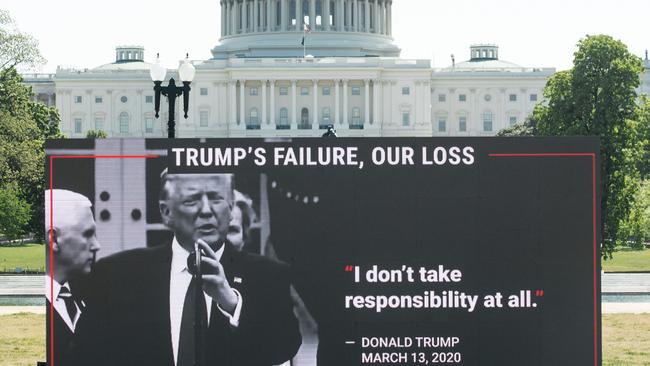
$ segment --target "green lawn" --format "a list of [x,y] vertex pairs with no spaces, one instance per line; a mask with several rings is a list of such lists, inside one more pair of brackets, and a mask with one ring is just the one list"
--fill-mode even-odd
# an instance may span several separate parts
[[634,272],[645,271],[650,272],[650,249],[640,250],[622,249],[614,252],[613,259],[607,260],[602,260],[602,267],[605,272]]
[[[650,314],[609,314],[603,316],[603,366],[650,366]],[[45,315],[18,314],[16,315],[0,316],[0,366],[33,366],[37,360],[44,360],[45,354]]]
[[40,244],[29,243],[24,245],[0,246],[0,272],[14,272],[15,267],[32,270],[45,271],[45,249],[44,245]]

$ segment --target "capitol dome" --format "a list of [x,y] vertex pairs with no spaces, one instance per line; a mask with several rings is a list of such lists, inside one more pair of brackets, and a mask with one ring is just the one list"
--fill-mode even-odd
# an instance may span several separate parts
[[221,4],[221,36],[220,43],[212,49],[213,59],[243,58],[284,57],[303,57],[306,53],[318,57],[399,57],[400,49],[394,44],[392,36],[392,0],[223,0]]
[[93,69],[93,71],[118,71],[122,70],[127,71],[145,70],[147,71],[151,68],[151,63],[144,62],[144,47],[140,46],[117,46],[116,51],[115,62],[102,65]]

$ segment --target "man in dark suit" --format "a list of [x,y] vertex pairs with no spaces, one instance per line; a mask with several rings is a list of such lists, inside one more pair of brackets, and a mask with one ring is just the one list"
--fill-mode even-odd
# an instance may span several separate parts
[[[51,246],[52,258],[46,262],[47,273],[46,277],[47,355],[49,365],[73,366],[77,364],[75,360],[77,349],[76,333],[80,322],[85,315],[85,304],[76,284],[89,273],[96,252],[100,249],[95,233],[95,223],[91,209],[91,202],[83,195],[67,190],[56,189],[45,191],[45,232],[48,242]],[[53,353],[51,347],[53,343],[54,348]]]
[[[234,202],[233,176],[226,174],[197,175],[164,173],[161,177],[160,211],[164,223],[175,233],[172,244],[120,253],[98,262],[94,275],[94,295],[89,302],[90,314],[88,343],[84,348],[88,364],[100,365],[203,366],[221,365],[255,366],[283,364],[295,355],[302,342],[289,294],[289,269],[285,264],[235,250],[226,239]],[[195,283],[187,267],[187,259],[196,242],[203,251],[203,301],[196,302]],[[205,331],[205,352],[195,361],[193,321],[201,316],[207,324]]]

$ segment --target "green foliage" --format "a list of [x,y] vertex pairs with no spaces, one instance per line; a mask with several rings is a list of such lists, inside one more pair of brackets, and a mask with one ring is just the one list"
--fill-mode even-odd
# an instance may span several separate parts
[[650,180],[646,180],[639,183],[639,188],[636,192],[632,205],[629,216],[621,222],[621,231],[623,238],[626,238],[633,248],[643,248],[645,243],[650,242]]
[[21,198],[20,192],[16,184],[8,184],[0,189],[0,234],[9,239],[15,239],[21,237],[24,233],[24,229],[27,225],[30,219],[30,205]]
[[641,59],[630,53],[623,43],[605,35],[585,37],[577,43],[578,49],[574,55],[574,67],[570,70],[557,73],[551,77],[544,91],[544,96],[547,104],[540,104],[535,108],[534,119],[538,121],[538,135],[561,136],[599,136],[601,140],[601,225],[603,256],[608,258],[617,244],[625,243],[628,238],[625,223],[633,207],[639,182],[638,165],[642,158],[644,146],[641,138],[636,90],[640,82],[639,76],[643,69]]
[[20,32],[15,26],[14,22],[10,15],[7,11],[0,9],[0,70],[6,70],[18,67],[33,68],[45,63],[45,60],[41,54],[38,47],[38,41],[31,36]]
[[106,132],[102,130],[89,130],[86,135],[86,138],[100,139],[107,138],[108,136]]
[[[0,211],[15,213],[14,221],[11,225],[3,223],[2,231],[11,231],[11,236],[18,236],[31,232],[42,236],[44,191],[44,152],[43,147],[45,139],[62,137],[59,128],[59,116],[56,109],[31,100],[32,92],[31,87],[25,85],[16,68],[36,66],[44,62],[37,47],[37,43],[31,36],[25,35],[13,28],[13,22],[6,11],[0,10],[0,189],[4,198],[0,203]],[[29,221],[25,222],[22,215],[26,210],[30,212]],[[6,217],[12,218],[8,213]]]
[[525,122],[518,124],[512,126],[501,130],[497,134],[497,136],[502,137],[530,136],[535,136],[536,132],[536,122],[533,118],[528,118]]
[[643,154],[638,166],[642,179],[650,179],[650,98],[646,95],[642,95],[639,101],[638,113],[639,129],[639,139],[643,146]]

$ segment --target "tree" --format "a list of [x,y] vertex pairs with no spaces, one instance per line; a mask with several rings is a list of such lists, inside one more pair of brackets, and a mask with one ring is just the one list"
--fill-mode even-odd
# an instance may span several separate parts
[[621,232],[625,235],[624,237],[636,248],[642,248],[650,239],[650,180],[641,181],[635,196],[629,216],[621,223]]
[[38,47],[38,41],[31,36],[20,32],[15,26],[14,22],[10,15],[7,11],[0,9],[0,70],[7,70],[18,67],[33,68],[45,63],[45,60],[41,54]]
[[0,189],[0,207],[2,208],[0,211],[0,234],[9,239],[14,239],[18,238],[24,234],[25,227],[28,225],[30,218],[30,205],[21,198],[19,189],[16,186],[16,184],[8,184]]
[[106,132],[102,130],[89,130],[86,135],[86,138],[99,139],[107,138],[108,136]]
[[536,132],[536,122],[532,116],[527,118],[525,122],[518,124],[512,126],[501,130],[497,134],[497,136],[502,137],[530,136],[535,136]]
[[[48,107],[40,103],[31,101],[32,92],[31,87],[25,85],[17,70],[18,67],[33,67],[44,62],[37,47],[37,43],[31,36],[25,35],[12,28],[13,22],[7,12],[0,10],[0,189],[4,198],[0,201],[0,211],[17,213],[12,223],[1,223],[0,231],[11,231],[13,236],[32,232],[41,237],[43,231],[44,173],[44,152],[43,147],[45,139],[62,137],[59,128],[59,115],[55,108]],[[29,222],[23,222],[21,214],[26,210],[30,212]]]
[[646,180],[650,179],[650,98],[646,95],[642,95],[639,101],[638,113],[639,127],[639,139],[643,144],[644,148],[643,152],[643,156],[640,161],[639,170],[642,179]]
[[641,59],[629,52],[625,44],[606,35],[586,36],[578,42],[572,69],[557,73],[550,78],[544,91],[545,103],[538,105],[534,112],[534,117],[538,122],[538,134],[553,136],[579,135],[600,137],[601,143],[601,200],[600,204],[601,212],[602,253],[605,258],[609,258],[615,246],[628,240],[622,226],[630,214],[638,188],[639,180],[638,164],[642,156],[643,148],[638,120],[637,96],[635,90],[640,84],[639,76],[643,69]]

